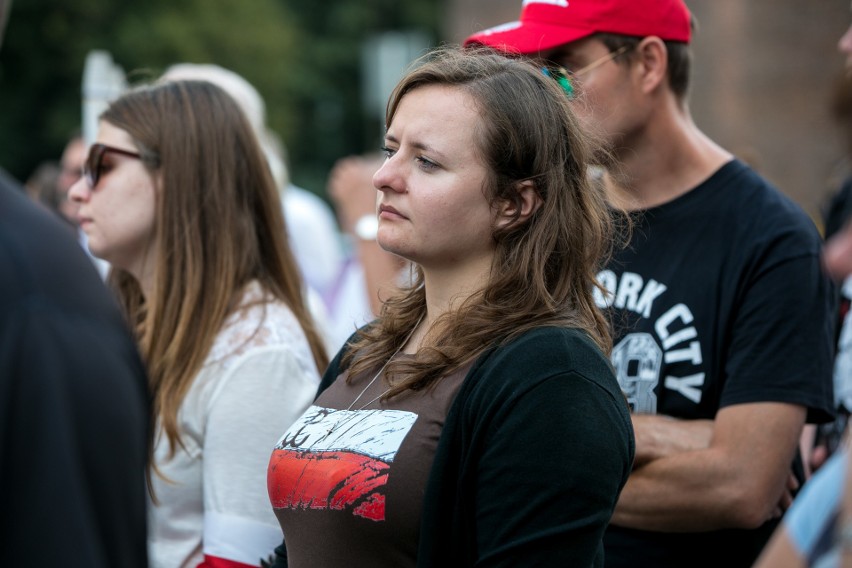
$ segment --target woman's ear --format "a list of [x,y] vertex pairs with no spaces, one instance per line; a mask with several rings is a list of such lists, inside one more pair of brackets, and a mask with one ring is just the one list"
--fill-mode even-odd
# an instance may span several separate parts
[[533,182],[529,180],[525,180],[516,184],[515,189],[516,194],[513,199],[502,199],[498,210],[497,223],[497,227],[503,229],[515,224],[523,223],[533,215],[542,204],[542,200]]

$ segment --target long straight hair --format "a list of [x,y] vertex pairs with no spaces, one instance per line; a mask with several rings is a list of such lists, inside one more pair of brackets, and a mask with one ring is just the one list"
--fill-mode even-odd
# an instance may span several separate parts
[[[387,107],[386,126],[390,126],[402,99],[414,90],[430,84],[457,88],[471,96],[482,120],[474,135],[478,153],[489,173],[482,191],[493,207],[505,199],[519,204],[518,184],[530,181],[543,202],[530,218],[491,229],[496,249],[487,283],[455,310],[443,315],[428,336],[428,346],[420,349],[415,359],[393,360],[387,367],[392,387],[387,397],[426,387],[479,356],[490,347],[503,344],[533,328],[544,326],[568,326],[583,330],[605,354],[612,348],[608,321],[595,304],[593,290],[602,290],[595,276],[612,249],[613,221],[603,187],[589,175],[589,163],[598,148],[581,129],[560,86],[530,62],[484,49],[467,50],[451,47],[429,53],[403,78],[392,93]],[[416,266],[413,283],[386,302],[378,321],[358,334],[343,361],[351,376],[384,363],[398,349],[426,309],[423,272]]]
[[141,153],[144,164],[159,181],[156,202],[153,290],[145,298],[136,279],[126,271],[114,268],[109,279],[135,331],[149,373],[154,411],[170,444],[172,455],[180,439],[177,415],[184,398],[229,314],[236,308],[246,284],[256,279],[265,291],[290,307],[308,340],[318,370],[322,373],[329,360],[305,303],[302,280],[288,243],[281,203],[264,156],[247,121],[234,101],[221,89],[207,82],[176,81],[134,89],[111,104],[100,119],[128,132]]

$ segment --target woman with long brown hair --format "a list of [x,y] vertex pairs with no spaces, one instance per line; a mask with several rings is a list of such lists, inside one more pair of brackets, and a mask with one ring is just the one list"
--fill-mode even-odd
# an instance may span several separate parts
[[269,448],[280,434],[310,404],[327,359],[303,298],[303,285],[288,246],[278,193],[255,136],[237,104],[219,88],[205,82],[177,81],[138,88],[120,97],[102,114],[96,143],[91,147],[83,179],[72,187],[69,195],[80,205],[79,217],[93,253],[113,264],[109,280],[134,329],[148,369],[157,427],[152,445],[149,549],[152,566],[254,566],[273,549],[278,528],[265,496],[265,467]]
[[373,178],[378,191],[379,245],[415,264],[412,285],[387,301],[378,320],[358,331],[328,367],[318,399],[278,442],[269,464],[269,493],[282,526],[289,566],[601,566],[602,536],[633,463],[633,437],[627,406],[606,357],[610,344],[608,324],[594,303],[595,275],[611,241],[611,217],[603,193],[587,176],[591,150],[560,85],[531,63],[498,55],[449,48],[435,52],[404,77],[391,96],[386,117],[385,162]]

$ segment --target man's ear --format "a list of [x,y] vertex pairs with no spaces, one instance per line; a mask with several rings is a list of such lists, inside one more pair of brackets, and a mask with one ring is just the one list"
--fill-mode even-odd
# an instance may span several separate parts
[[513,198],[501,200],[498,211],[497,224],[497,228],[505,228],[511,225],[519,224],[523,223],[533,215],[542,204],[542,200],[533,182],[529,180],[525,180],[516,184],[515,189],[515,194]]
[[642,90],[647,93],[653,91],[666,82],[667,78],[668,56],[665,44],[661,39],[655,36],[648,36],[638,43],[635,49],[637,57],[635,59],[639,64],[637,67],[641,74],[640,78],[641,82]]

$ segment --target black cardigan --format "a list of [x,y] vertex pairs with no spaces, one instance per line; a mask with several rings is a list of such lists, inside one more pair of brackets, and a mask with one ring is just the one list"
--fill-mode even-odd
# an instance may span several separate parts
[[[464,567],[603,566],[602,536],[631,469],[635,447],[629,410],[606,358],[584,333],[575,329],[544,327],[529,331],[506,345],[490,348],[469,370],[449,411],[427,483],[421,525],[417,566],[431,568]],[[345,346],[328,366],[318,394],[338,378]],[[287,566],[284,545],[278,548],[276,567]]]

